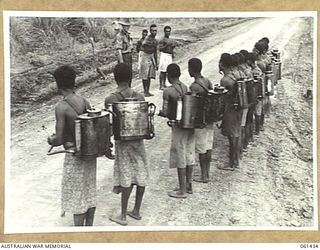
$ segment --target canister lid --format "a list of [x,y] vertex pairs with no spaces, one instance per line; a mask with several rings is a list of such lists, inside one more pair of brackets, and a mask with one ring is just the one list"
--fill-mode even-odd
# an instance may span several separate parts
[[222,93],[226,90],[225,87],[221,86],[215,86],[214,89],[215,92]]
[[124,100],[125,102],[138,101],[138,99],[136,98],[125,98]]
[[91,108],[86,110],[88,111],[87,112],[89,117],[93,117],[100,116],[101,114],[101,112],[102,110],[98,108]]

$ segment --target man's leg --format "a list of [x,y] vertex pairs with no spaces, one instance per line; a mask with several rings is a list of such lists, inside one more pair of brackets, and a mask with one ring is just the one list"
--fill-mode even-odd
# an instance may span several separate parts
[[233,171],[234,169],[235,150],[235,141],[234,137],[230,136],[228,136],[229,144],[229,166],[225,167],[217,167],[220,169],[224,170],[228,170]]
[[164,72],[164,78],[163,83],[163,87],[166,88],[167,86],[166,87],[167,74],[168,73]]
[[233,151],[234,155],[233,158],[234,164],[233,162],[234,166],[235,167],[239,167],[240,155],[241,142],[240,137],[234,137],[233,140],[233,144],[234,148]]
[[189,165],[191,166],[187,166],[186,169],[186,192],[190,194],[194,193],[193,192],[192,187],[192,180],[193,170],[193,166]]
[[246,123],[248,124],[245,126],[245,148],[247,148],[249,144],[250,138],[250,123]]
[[137,220],[141,220],[140,212],[140,208],[142,203],[143,196],[145,191],[145,187],[137,186],[136,190],[136,194],[135,203],[134,207],[132,211],[127,213],[129,216]]
[[93,207],[89,208],[86,214],[86,221],[85,225],[88,226],[93,226],[94,216],[96,208],[97,207]]
[[207,172],[208,180],[210,180],[210,170],[212,155],[212,150],[210,149],[211,150],[207,150],[207,170],[206,168]]
[[186,168],[179,168],[177,169],[178,175],[179,187],[179,191],[169,191],[168,194],[170,197],[177,198],[185,198],[187,197],[186,190]]
[[149,77],[146,83],[148,84],[146,84],[147,86],[147,90],[148,96],[153,96],[152,92],[151,94],[150,91],[151,80]]
[[202,153],[204,154],[199,153],[199,161],[201,172],[201,177],[198,177],[194,178],[194,181],[199,182],[206,183],[210,180],[208,180],[207,171],[207,153]]
[[260,122],[261,118],[260,115],[255,115],[255,135],[259,135],[260,129]]
[[252,142],[254,141],[254,137],[253,134],[254,136],[253,127],[253,122],[250,122],[249,127],[249,141]]
[[162,90],[165,86],[166,76],[166,72],[160,72],[159,78],[160,84],[160,90]]
[[85,221],[86,217],[86,213],[82,213],[84,214],[73,214],[74,222],[74,226],[84,226]]
[[148,80],[142,80],[144,92],[145,97],[146,96],[148,96],[148,92],[147,88],[148,82],[147,84]]
[[127,225],[126,215],[127,215],[128,200],[132,190],[132,186],[127,188],[123,187],[121,189],[121,214],[118,216],[111,216],[109,219],[114,222],[115,222],[121,225]]
[[261,114],[260,127],[260,131],[264,131],[264,114]]

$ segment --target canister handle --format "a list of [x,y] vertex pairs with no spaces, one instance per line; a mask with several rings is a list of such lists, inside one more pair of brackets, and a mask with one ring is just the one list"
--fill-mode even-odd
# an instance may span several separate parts
[[167,124],[169,127],[173,127],[176,122],[175,120],[169,120],[168,119]]
[[151,139],[155,137],[154,128],[154,116],[156,111],[156,107],[153,103],[149,103],[148,106],[148,122],[149,132],[150,132],[147,138],[147,139]]

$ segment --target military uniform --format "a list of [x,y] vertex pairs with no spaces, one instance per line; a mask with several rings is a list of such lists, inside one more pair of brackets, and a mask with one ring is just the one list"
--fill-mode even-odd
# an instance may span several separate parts
[[[130,33],[123,30],[122,30],[116,35],[115,46],[116,50],[121,50],[122,57],[123,59],[123,63],[127,64],[131,70],[132,73],[132,53],[133,47],[132,38],[130,37]],[[129,84],[130,87],[131,85],[132,77],[132,75]],[[120,63],[120,62],[118,59],[118,63]]]

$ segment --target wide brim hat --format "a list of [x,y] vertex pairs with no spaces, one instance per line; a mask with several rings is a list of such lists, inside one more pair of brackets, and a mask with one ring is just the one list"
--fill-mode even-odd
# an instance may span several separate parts
[[126,26],[130,26],[131,25],[130,22],[129,18],[125,18],[122,20],[117,21],[119,25],[120,24]]

